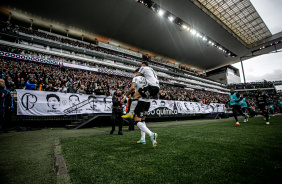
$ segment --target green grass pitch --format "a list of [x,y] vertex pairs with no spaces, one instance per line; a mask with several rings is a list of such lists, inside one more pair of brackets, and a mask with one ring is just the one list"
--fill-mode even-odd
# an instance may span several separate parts
[[195,120],[153,123],[147,124],[152,131],[158,133],[158,146],[154,149],[151,144],[150,138],[146,136],[147,145],[140,145],[135,142],[140,139],[140,130],[136,127],[134,132],[124,132],[123,136],[109,134],[110,127],[83,129],[79,130],[51,129],[29,132],[15,132],[0,135],[0,174],[1,172],[0,183],[64,183],[68,181],[55,176],[53,166],[54,168],[54,139],[59,138],[62,149],[62,153],[66,161],[68,169],[68,176],[73,184],[100,183],[225,183],[282,183],[282,116],[271,117],[271,125],[266,125],[262,118],[252,118],[246,123],[242,123],[237,128],[233,119],[211,120]]

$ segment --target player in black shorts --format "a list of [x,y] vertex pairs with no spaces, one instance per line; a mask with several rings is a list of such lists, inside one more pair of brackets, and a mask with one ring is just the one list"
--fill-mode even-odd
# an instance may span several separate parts
[[[145,144],[145,134],[147,133],[151,138],[152,144],[153,142],[153,147],[156,147],[157,143],[156,138],[157,140],[158,134],[153,132],[152,132],[146,127],[145,120],[145,113],[149,110],[151,99],[142,97],[141,99],[140,97],[137,105],[135,109],[134,107],[135,119],[134,117],[135,125],[136,125],[140,128],[141,132],[141,141],[140,139],[137,143]],[[144,89],[148,84],[146,79],[142,76],[137,76],[137,75],[133,78],[131,86],[128,91],[125,95],[129,95],[130,94],[135,90],[135,91],[139,91],[140,89]],[[138,72],[138,70],[136,70],[136,75]],[[131,106],[130,109],[132,108]]]
[[259,87],[257,90],[258,91],[257,100],[259,111],[260,114],[263,114],[264,118],[265,116],[266,124],[271,124],[269,123],[269,119],[268,104],[269,106],[268,102],[268,98],[269,98],[266,94],[265,95]]
[[146,142],[145,137],[147,133],[150,137],[152,142],[153,147],[155,148],[157,145],[156,136],[155,138],[153,137],[158,135],[157,134],[152,132],[147,128],[145,120],[146,118],[146,114],[147,114],[150,107],[150,101],[152,100],[145,99],[141,99],[138,103],[137,107],[136,107],[134,112],[135,114],[134,120],[136,125],[140,128],[141,132],[141,139],[138,141],[136,142],[139,144],[146,144]]
[[[160,87],[159,85],[159,81],[155,72],[151,67],[149,67],[147,62],[143,62],[141,66],[136,75],[137,76],[142,76],[146,79],[147,85],[135,91],[131,105],[129,113],[121,117],[126,118],[133,118],[133,113],[138,103],[138,99],[142,97],[144,98],[148,98],[156,96],[159,92]],[[124,98],[127,98],[127,94],[128,94],[127,92],[124,96]]]

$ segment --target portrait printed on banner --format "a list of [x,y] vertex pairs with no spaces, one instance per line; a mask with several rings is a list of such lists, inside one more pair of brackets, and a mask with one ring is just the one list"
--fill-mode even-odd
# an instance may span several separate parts
[[46,94],[47,106],[51,109],[46,111],[48,112],[60,112],[60,108],[61,102],[59,101],[61,101],[58,95],[54,94],[48,94],[47,96]]

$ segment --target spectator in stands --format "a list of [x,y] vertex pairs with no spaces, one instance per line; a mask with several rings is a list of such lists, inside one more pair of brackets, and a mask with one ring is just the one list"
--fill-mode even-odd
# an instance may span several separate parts
[[86,92],[84,88],[84,85],[80,85],[80,88],[75,92],[81,95],[84,94],[86,94]]
[[52,83],[49,83],[47,87],[46,86],[45,91],[54,91],[52,92],[56,91],[54,88]]
[[69,84],[68,91],[66,92],[71,93],[76,93],[77,89],[77,84],[75,83],[71,83],[73,84]]
[[90,95],[93,94],[93,91],[91,87],[89,86],[90,87],[86,87],[86,94]]
[[18,89],[22,89],[21,86],[21,79],[19,78],[18,77],[15,83],[15,88]]
[[21,89],[25,88],[26,84],[26,82],[24,78],[21,78],[21,80],[20,85]]
[[43,80],[41,77],[37,83],[37,86],[39,91],[44,91],[46,86],[43,82]]
[[167,94],[162,90],[161,89],[159,93],[158,96],[159,94],[159,99],[165,99]]
[[55,92],[59,92],[60,87],[61,89],[60,84],[57,84],[54,88]]
[[26,69],[22,69],[24,70],[20,73],[20,77],[24,79],[25,82],[27,79],[27,74]]
[[34,78],[31,78],[27,81],[25,89],[28,90],[36,90],[36,82]]
[[58,92],[67,93],[67,89],[68,90],[66,86],[64,85],[66,84],[61,84],[63,85],[59,88]]
[[105,93],[101,86],[97,86],[99,87],[95,90],[95,94],[98,95],[105,95]]
[[7,90],[12,91],[13,91],[15,87],[15,83],[12,81],[11,77],[8,77],[6,81],[5,80]]

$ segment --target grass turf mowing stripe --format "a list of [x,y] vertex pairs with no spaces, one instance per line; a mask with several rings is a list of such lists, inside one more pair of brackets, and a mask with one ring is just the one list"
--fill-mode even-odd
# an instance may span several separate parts
[[[281,122],[282,116],[271,117],[271,125],[266,125],[264,121],[260,118],[251,119],[246,123],[241,123],[241,126],[236,127],[234,121],[221,121],[217,123],[203,124],[196,124],[192,126],[187,126],[152,129],[152,131],[156,131],[159,135],[157,148],[153,149],[151,144],[142,145],[136,144],[136,140],[139,140],[140,132],[136,131],[128,133],[124,136],[110,135],[98,135],[82,137],[61,139],[61,143],[64,156],[68,165],[69,173],[73,183],[182,183],[277,183],[282,181],[281,176],[281,154],[282,136],[281,134],[282,126]],[[150,142],[149,137],[147,137],[147,142]]]

